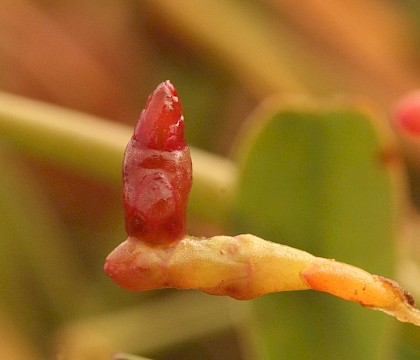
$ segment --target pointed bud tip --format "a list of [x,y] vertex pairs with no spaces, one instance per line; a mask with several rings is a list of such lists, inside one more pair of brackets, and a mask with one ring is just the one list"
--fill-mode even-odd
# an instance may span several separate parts
[[149,97],[135,129],[133,137],[149,149],[153,149],[165,151],[170,151],[183,149],[186,145],[184,134],[184,123],[182,106],[175,88],[169,80],[159,84]]
[[175,96],[179,95],[177,93],[177,91],[174,86],[171,82],[170,80],[167,80],[158,85],[158,89],[160,87],[166,88],[164,89],[168,92],[167,93]]

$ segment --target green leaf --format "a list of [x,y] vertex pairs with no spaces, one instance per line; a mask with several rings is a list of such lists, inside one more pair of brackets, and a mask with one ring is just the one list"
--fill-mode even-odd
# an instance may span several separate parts
[[[379,119],[361,105],[343,105],[317,106],[302,102],[294,102],[280,106],[271,104],[250,123],[237,148],[241,168],[235,206],[236,231],[254,233],[265,238],[309,251],[315,255],[340,260],[363,268],[370,272],[389,277],[393,272],[398,203],[401,197],[398,189],[399,167],[393,156],[396,147],[385,129],[380,129]],[[379,359],[390,350],[393,344],[390,340],[392,321],[385,316],[322,294],[308,292],[269,295],[255,301],[258,322],[255,329],[257,349],[264,359],[294,358],[317,359]]]

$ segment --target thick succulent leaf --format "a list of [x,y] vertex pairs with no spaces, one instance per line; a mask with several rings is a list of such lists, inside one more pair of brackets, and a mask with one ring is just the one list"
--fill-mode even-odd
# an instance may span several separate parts
[[[325,106],[318,106],[300,102],[279,105],[271,103],[250,122],[236,149],[241,166],[236,200],[235,217],[237,231],[255,233],[263,237],[311,252],[315,255],[344,261],[377,274],[392,276],[394,265],[397,213],[401,198],[401,174],[396,147],[380,120],[363,106],[349,104]],[[295,358],[318,359],[321,352],[324,358],[345,358],[372,359],[379,358],[390,349],[390,319],[352,304],[348,304],[313,293],[272,294],[255,301],[258,323],[256,327],[257,349],[264,358]]]

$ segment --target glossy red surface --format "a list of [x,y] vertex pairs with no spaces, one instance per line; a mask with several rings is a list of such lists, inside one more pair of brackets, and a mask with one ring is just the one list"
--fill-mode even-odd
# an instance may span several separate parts
[[123,202],[125,214],[125,222],[127,234],[149,243],[172,243],[181,239],[186,233],[186,212],[188,196],[192,183],[192,168],[191,159],[184,135],[184,120],[182,114],[182,107],[175,89],[170,82],[166,81],[160,84],[149,97],[131,139],[126,148],[123,166]]

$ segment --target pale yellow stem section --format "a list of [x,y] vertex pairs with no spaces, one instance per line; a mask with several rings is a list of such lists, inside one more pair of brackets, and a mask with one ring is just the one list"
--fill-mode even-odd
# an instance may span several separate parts
[[235,237],[223,236],[217,236],[210,238],[198,238],[187,236],[178,243],[171,246],[159,246],[147,244],[135,238],[131,237],[121,244],[108,256],[105,266],[105,270],[109,276],[121,286],[130,290],[147,290],[165,287],[171,287],[183,289],[198,289],[214,295],[227,295],[239,299],[250,299],[271,292],[291,290],[301,290],[309,288],[298,273],[315,257],[303,251],[266,241],[251,235],[240,235]]
[[171,245],[159,246],[147,244],[138,239],[130,237],[116,248],[106,259],[105,272],[119,285],[129,290],[148,290],[169,287],[184,289],[197,289],[213,295],[227,295],[237,299],[251,299],[261,295],[281,291],[310,289],[327,292],[347,300],[359,303],[363,306],[386,312],[401,321],[420,325],[420,311],[415,308],[413,298],[394,281],[370,273],[350,265],[333,260],[316,257],[304,251],[264,240],[255,236],[247,234],[233,237],[227,236],[217,236],[210,238],[198,238],[187,236],[177,243]]

